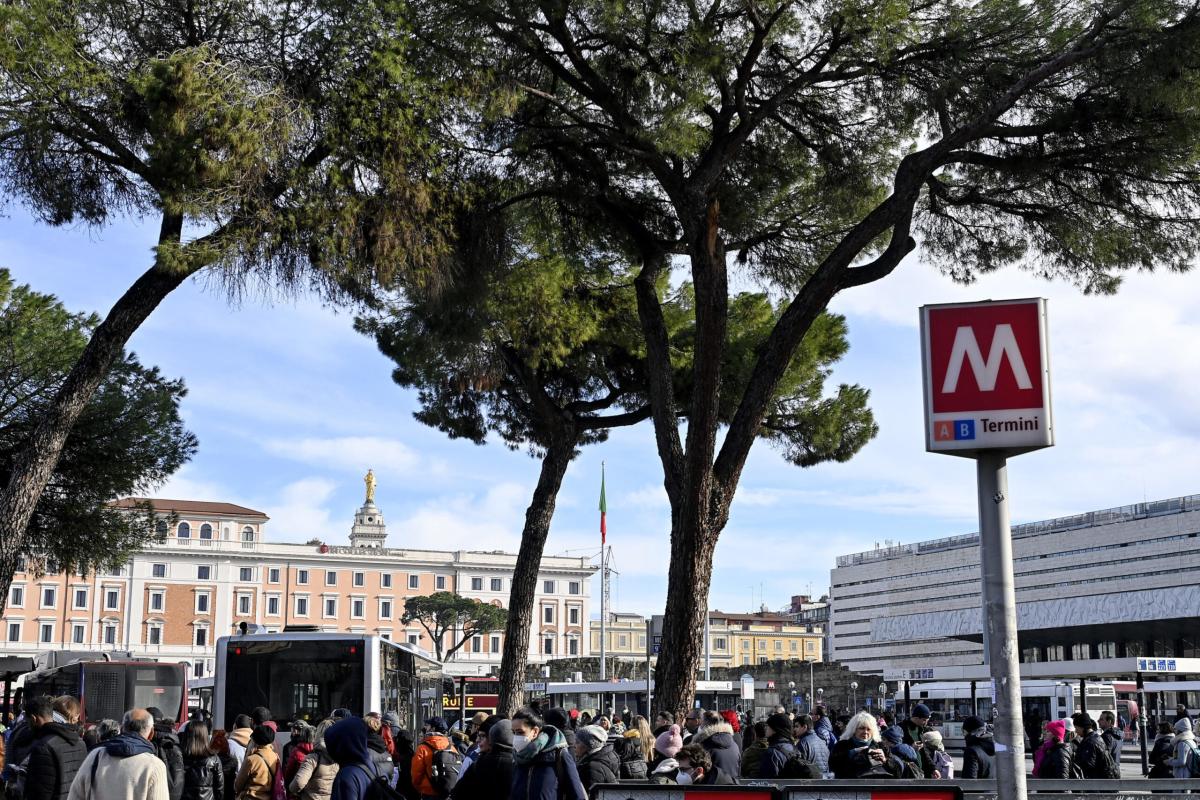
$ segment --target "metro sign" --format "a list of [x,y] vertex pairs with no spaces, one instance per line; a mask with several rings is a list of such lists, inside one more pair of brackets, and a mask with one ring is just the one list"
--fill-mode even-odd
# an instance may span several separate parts
[[975,451],[998,449],[1014,454],[1053,445],[1045,299],[1031,299],[923,306],[921,310],[926,434],[927,451],[969,456]]

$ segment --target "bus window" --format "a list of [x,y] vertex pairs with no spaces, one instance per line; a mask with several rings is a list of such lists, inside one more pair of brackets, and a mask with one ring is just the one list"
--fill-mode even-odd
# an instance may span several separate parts
[[288,722],[296,717],[314,725],[329,717],[335,708],[360,709],[364,702],[362,694],[364,682],[364,642],[360,640],[330,642],[297,640],[256,642],[243,640],[228,643],[225,682],[225,713],[228,720],[241,713],[249,714],[255,707],[264,706],[270,709],[278,726],[285,731]]

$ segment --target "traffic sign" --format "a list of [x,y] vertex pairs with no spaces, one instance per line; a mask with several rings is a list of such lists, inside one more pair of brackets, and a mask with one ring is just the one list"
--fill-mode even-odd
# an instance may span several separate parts
[[923,306],[921,312],[926,438],[927,451],[967,456],[982,450],[1003,450],[1014,454],[1053,445],[1048,345],[1045,299],[1031,299]]

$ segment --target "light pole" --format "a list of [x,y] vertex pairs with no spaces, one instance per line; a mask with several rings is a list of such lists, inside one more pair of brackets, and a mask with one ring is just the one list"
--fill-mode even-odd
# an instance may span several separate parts
[[852,695],[852,713],[857,713],[858,709],[857,704],[857,695],[856,693],[859,685],[856,681],[852,681],[849,685]]
[[809,712],[811,713],[811,708],[814,697],[814,679],[813,666],[815,662],[814,660],[808,660],[810,676],[809,699]]
[[795,697],[796,693],[795,688],[795,681],[789,681],[787,685],[790,692],[790,703],[789,710],[793,712],[795,711]]
[[823,700],[824,688],[817,688],[815,691],[815,699],[817,705],[823,705]]
[[879,703],[881,711],[886,708],[886,704],[887,682],[881,682],[878,688],[879,694]]

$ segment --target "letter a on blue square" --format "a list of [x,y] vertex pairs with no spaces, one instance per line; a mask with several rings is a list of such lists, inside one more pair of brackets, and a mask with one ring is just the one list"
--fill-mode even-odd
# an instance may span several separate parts
[[954,438],[957,440],[971,440],[975,439],[975,420],[970,419],[964,420],[954,420]]

